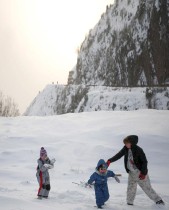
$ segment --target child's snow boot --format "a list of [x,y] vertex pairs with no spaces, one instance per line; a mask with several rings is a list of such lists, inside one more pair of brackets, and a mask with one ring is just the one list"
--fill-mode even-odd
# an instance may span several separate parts
[[160,200],[156,202],[156,204],[165,205],[165,204],[163,200]]
[[37,199],[41,200],[42,198],[42,196],[40,195],[38,195]]
[[134,205],[131,203],[127,203],[127,205]]

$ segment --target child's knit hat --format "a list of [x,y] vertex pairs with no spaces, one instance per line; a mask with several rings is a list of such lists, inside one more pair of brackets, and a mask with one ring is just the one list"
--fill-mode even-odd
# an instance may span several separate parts
[[43,148],[45,147],[41,147],[40,153],[40,157],[44,157],[42,156],[47,155],[47,151]]

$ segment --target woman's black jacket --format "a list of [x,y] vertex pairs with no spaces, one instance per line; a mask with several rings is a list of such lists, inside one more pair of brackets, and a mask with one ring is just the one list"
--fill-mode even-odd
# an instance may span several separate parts
[[[136,145],[132,145],[131,149],[132,151],[133,156],[133,160],[136,166],[140,171],[143,175],[146,175],[148,171],[147,166],[148,161],[147,160],[144,152],[143,149]],[[128,174],[129,170],[127,167],[128,155],[128,149],[125,145],[116,155],[109,159],[107,159],[111,162],[114,162],[121,158],[123,155],[124,157],[124,162],[125,168]]]

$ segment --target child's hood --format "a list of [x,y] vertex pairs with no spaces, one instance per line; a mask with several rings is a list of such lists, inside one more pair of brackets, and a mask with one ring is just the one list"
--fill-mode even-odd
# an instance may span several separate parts
[[102,159],[100,159],[97,164],[96,168],[98,171],[99,166],[102,165],[106,165],[104,166],[108,167],[106,162]]

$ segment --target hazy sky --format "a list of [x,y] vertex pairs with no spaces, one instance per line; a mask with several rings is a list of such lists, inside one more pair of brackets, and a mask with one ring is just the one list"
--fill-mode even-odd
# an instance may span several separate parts
[[43,90],[46,85],[52,83],[67,84],[68,72],[75,66],[77,57],[76,50],[81,44],[91,28],[93,28],[99,20],[102,14],[106,9],[106,5],[113,4],[113,0],[40,0],[0,0],[0,89],[3,93],[5,95],[12,97],[19,107],[21,114],[25,111],[39,91]]

